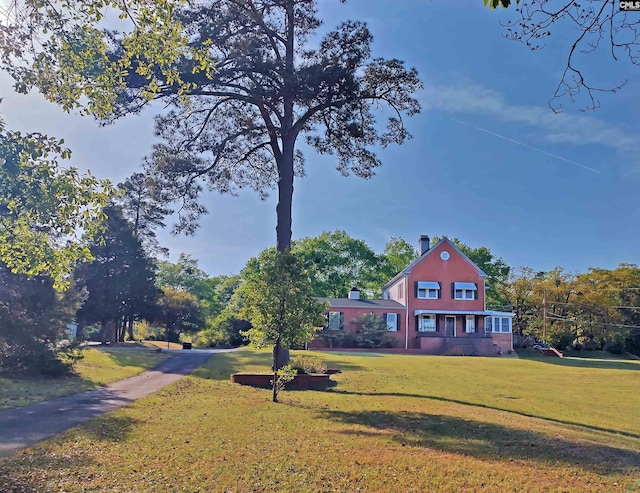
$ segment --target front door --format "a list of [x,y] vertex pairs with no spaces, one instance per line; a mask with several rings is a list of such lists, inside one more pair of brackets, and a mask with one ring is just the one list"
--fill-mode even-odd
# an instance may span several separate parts
[[446,322],[445,327],[446,325],[446,336],[449,337],[455,337],[455,323],[456,319],[455,316],[446,316],[445,320]]

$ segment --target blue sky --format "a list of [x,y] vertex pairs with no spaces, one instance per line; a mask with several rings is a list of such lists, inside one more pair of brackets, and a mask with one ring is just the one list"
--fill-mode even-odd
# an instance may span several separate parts
[[[379,150],[383,165],[372,179],[344,178],[335,169],[333,158],[306,152],[307,176],[295,183],[293,238],[318,235],[324,230],[343,229],[380,252],[391,236],[401,237],[417,245],[419,234],[444,235],[459,238],[472,246],[486,246],[513,267],[525,265],[541,271],[559,265],[570,271],[583,271],[590,267],[614,268],[620,263],[640,263],[640,241],[638,195],[640,180],[640,145],[636,130],[640,125],[637,69],[624,61],[613,63],[598,54],[582,58],[586,71],[597,83],[612,85],[629,80],[618,94],[601,94],[601,108],[594,112],[580,112],[582,105],[563,101],[564,111],[557,116],[547,107],[564,67],[571,32],[567,26],[557,26],[544,50],[533,53],[523,45],[503,39],[499,21],[514,16],[514,12],[485,10],[481,2],[351,0],[344,4],[331,0],[320,0],[320,13],[327,29],[346,19],[366,20],[374,36],[374,56],[396,57],[417,68],[426,89],[418,96],[424,107],[421,114],[406,121],[414,138],[405,145]],[[103,128],[90,118],[66,114],[37,95],[13,95],[8,77],[1,75],[0,94],[4,99],[0,108],[9,128],[44,132],[64,139],[73,152],[72,165],[118,182],[136,170],[154,142],[152,110]],[[200,229],[194,237],[172,237],[167,231],[160,234],[161,243],[170,248],[173,261],[181,251],[193,255],[210,275],[238,273],[249,258],[275,243],[275,198],[261,201],[255,193],[247,191],[236,197],[210,194],[203,199],[210,213],[202,219]]]

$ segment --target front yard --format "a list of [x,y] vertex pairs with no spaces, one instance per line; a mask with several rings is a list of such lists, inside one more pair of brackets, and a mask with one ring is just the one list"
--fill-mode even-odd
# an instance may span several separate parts
[[390,355],[317,354],[332,367],[340,367],[343,373],[331,376],[338,384],[329,391],[283,391],[280,404],[270,403],[270,391],[230,384],[229,374],[238,371],[267,371],[270,352],[245,349],[233,353],[217,354],[196,373],[155,394],[0,463],[0,491],[117,491],[138,492],[355,491],[536,491],[640,491],[640,361],[565,361],[513,359]]
[[117,348],[87,348],[83,350],[84,358],[77,365],[77,376],[73,377],[56,379],[44,378],[24,378],[14,379],[0,376],[0,409],[5,408],[22,406],[94,388],[101,385],[133,376],[158,364],[169,356],[167,353],[157,353],[150,350],[137,350]]

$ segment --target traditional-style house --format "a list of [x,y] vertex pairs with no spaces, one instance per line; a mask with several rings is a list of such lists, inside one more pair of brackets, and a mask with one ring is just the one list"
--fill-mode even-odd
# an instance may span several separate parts
[[333,334],[343,331],[356,331],[355,322],[365,314],[372,313],[380,315],[386,320],[389,333],[395,338],[396,351],[412,353],[447,355],[499,355],[513,352],[512,333],[512,323],[513,313],[486,310],[485,299],[485,273],[479,268],[446,237],[431,247],[429,237],[420,236],[420,257],[383,286],[383,299],[361,299],[357,289],[352,289],[348,298],[321,298],[320,301],[330,303],[327,326],[320,336],[309,344],[309,349],[330,349]]

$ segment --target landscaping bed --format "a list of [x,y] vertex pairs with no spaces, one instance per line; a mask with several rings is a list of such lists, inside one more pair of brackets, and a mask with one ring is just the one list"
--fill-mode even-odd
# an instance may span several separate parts
[[[330,375],[326,373],[320,374],[299,374],[294,377],[292,381],[287,382],[285,389],[294,389],[303,390],[307,389],[314,390],[321,390],[331,386],[334,382],[330,379]],[[255,373],[235,373],[230,376],[231,382],[260,388],[272,388],[273,374]]]

